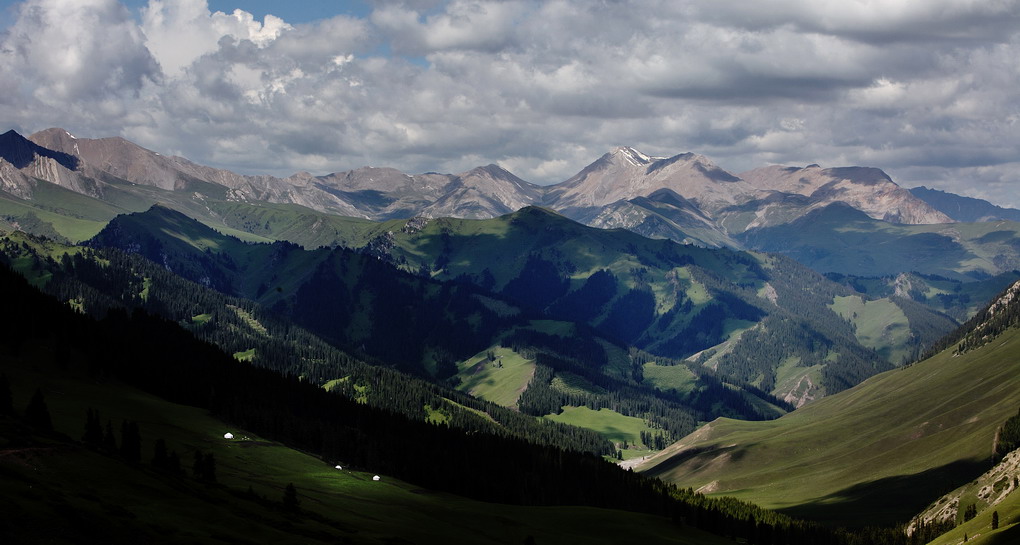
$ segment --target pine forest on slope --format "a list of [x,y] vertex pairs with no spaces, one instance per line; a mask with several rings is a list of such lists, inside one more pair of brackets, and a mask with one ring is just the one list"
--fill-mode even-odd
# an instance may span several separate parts
[[[363,234],[361,254],[325,249],[306,251],[290,244],[252,245],[219,234],[182,215],[159,206],[145,213],[118,217],[88,244],[110,246],[138,253],[190,279],[232,295],[249,298],[343,346],[364,347],[371,356],[401,363],[403,370],[448,378],[450,364],[486,349],[488,341],[451,340],[438,344],[427,342],[428,333],[405,325],[400,331],[407,341],[397,346],[388,339],[397,330],[366,316],[394,308],[393,316],[406,316],[405,307],[430,292],[391,286],[365,292],[347,271],[350,258],[377,269],[386,261],[415,274],[404,277],[453,281],[454,291],[472,288],[508,300],[527,315],[586,324],[618,346],[615,357],[598,356],[592,363],[614,380],[669,384],[657,368],[644,377],[648,364],[620,351],[630,345],[668,360],[690,358],[672,374],[681,380],[693,364],[782,397],[795,404],[845,388],[905,360],[955,326],[951,320],[905,300],[866,298],[784,258],[679,245],[670,241],[648,239],[625,231],[588,228],[543,209],[531,208],[493,220],[417,220],[376,224]],[[856,316],[841,316],[839,307],[849,298],[883,308],[882,327],[901,334],[862,339],[857,337],[871,321],[871,307],[861,308]],[[485,340],[500,332],[512,335],[504,343],[535,333],[515,332],[504,324],[474,319],[473,328],[486,328]],[[468,331],[467,327],[442,328],[436,319],[418,320],[448,337]],[[488,313],[519,312],[489,305]],[[761,350],[761,346],[771,346],[776,353]]]

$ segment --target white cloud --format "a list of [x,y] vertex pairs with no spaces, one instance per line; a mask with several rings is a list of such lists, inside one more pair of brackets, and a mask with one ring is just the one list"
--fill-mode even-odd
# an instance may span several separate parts
[[106,101],[139,93],[146,80],[158,78],[158,70],[143,42],[143,37],[127,9],[113,0],[31,0],[21,5],[18,19],[7,31],[0,42],[0,64],[5,79],[18,78],[16,94],[24,101],[52,107],[95,100]]
[[62,125],[83,136],[123,135],[163,153],[179,153],[199,162],[250,172],[335,171],[371,164],[416,172],[435,170],[457,171],[496,161],[526,179],[542,183],[564,180],[613,146],[632,145],[657,156],[695,150],[735,173],[767,163],[865,164],[885,168],[902,183],[954,187],[970,177],[1002,196],[1017,179],[1015,142],[1019,141],[1020,9],[1016,0],[902,0],[879,2],[861,0],[689,1],[479,0],[374,2],[375,11],[364,19],[342,16],[303,25],[268,16],[259,22],[246,12],[212,12],[204,0],[151,0],[137,19],[113,0],[29,0],[0,40],[0,78],[0,116],[24,131]]
[[260,47],[264,47],[276,40],[283,32],[294,29],[278,17],[267,15],[262,23],[255,21],[252,15],[239,9],[228,15],[219,11],[211,13],[205,0],[152,0],[142,11],[141,27],[146,37],[146,45],[169,76],[177,76],[201,56],[217,51],[219,41],[226,37],[235,40],[248,40]]

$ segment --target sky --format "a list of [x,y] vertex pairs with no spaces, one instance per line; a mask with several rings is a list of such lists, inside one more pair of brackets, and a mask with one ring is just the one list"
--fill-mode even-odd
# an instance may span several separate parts
[[250,174],[332,173],[368,165],[393,167],[408,173],[461,172],[494,162],[532,183],[547,184],[565,180],[614,147],[627,145],[657,157],[695,151],[733,174],[769,164],[879,167],[905,188],[924,185],[1020,208],[1020,0],[573,0],[529,1],[449,0],[275,1],[137,0],[0,0],[0,133],[12,128],[25,135],[59,126],[82,138],[121,136],[157,152],[183,156],[198,163]]

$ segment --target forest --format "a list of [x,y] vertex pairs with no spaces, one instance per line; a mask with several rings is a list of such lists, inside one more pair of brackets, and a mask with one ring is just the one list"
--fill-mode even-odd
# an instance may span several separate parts
[[[487,501],[533,505],[587,505],[664,515],[676,522],[756,543],[821,544],[907,543],[899,530],[835,530],[796,520],[736,500],[711,498],[629,472],[590,454],[537,444],[523,439],[484,433],[468,433],[443,425],[433,425],[332,394],[305,380],[241,362],[171,322],[142,310],[111,309],[100,321],[82,314],[29,286],[23,278],[4,266],[0,270],[0,298],[21,311],[21,319],[0,333],[0,350],[20,358],[24,347],[40,341],[62,348],[49,353],[59,361],[79,360],[85,362],[92,376],[121,381],[174,402],[203,408],[227,422],[297,448],[318,453],[326,464],[342,463],[392,475],[419,485]],[[197,474],[210,478],[209,462],[196,456]],[[84,428],[94,428],[95,418],[83,407]],[[9,392],[0,392],[0,400],[9,398]],[[129,448],[121,456],[136,456]],[[45,407],[44,398],[35,403]]]

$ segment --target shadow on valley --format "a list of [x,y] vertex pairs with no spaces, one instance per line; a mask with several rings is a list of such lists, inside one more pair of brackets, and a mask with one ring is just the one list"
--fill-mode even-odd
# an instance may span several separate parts
[[669,457],[657,465],[646,470],[647,474],[659,477],[667,476],[679,468],[684,467],[681,473],[688,474],[697,472],[723,459],[728,462],[738,461],[745,456],[749,449],[756,444],[738,446],[734,445],[726,446],[715,444],[702,447],[690,448],[677,455]]
[[889,526],[906,522],[929,505],[934,500],[973,479],[989,468],[986,461],[961,460],[943,466],[912,475],[889,477],[852,486],[840,491],[794,507],[777,510],[790,516],[814,521],[829,525],[850,527],[873,526]]

